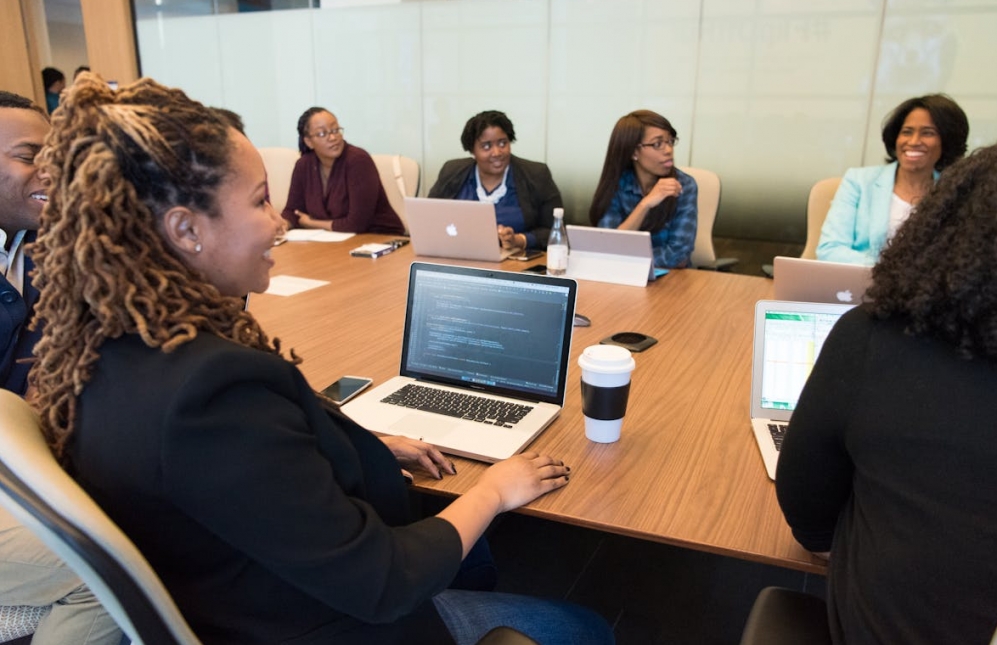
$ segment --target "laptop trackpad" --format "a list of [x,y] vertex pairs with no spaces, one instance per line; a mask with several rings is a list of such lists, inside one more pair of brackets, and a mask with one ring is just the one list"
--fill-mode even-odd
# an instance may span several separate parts
[[456,420],[452,420],[438,415],[408,414],[390,426],[391,433],[420,439],[429,443],[436,444],[440,443],[458,424]]

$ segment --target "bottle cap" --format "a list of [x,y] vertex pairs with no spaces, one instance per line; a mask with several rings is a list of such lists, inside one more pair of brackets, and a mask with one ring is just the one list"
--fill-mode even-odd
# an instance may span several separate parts
[[553,216],[555,219],[558,218],[563,218],[564,212],[563,208],[554,208],[553,211]]

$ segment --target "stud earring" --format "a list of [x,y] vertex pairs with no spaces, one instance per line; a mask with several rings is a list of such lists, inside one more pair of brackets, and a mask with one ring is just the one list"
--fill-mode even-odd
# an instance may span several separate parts
[[196,253],[201,253],[202,251],[202,246],[200,242],[196,243],[194,249]]

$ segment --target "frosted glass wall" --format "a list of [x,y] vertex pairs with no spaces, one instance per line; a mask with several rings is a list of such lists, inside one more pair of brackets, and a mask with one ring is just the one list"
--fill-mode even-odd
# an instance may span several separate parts
[[997,0],[431,0],[373,5],[189,17],[157,17],[137,21],[142,73],[183,89],[205,103],[231,108],[244,116],[249,136],[259,146],[295,146],[297,116],[311,105],[323,105],[337,114],[349,141],[374,153],[400,153],[421,162],[425,194],[445,160],[465,155],[458,140],[467,117],[487,108],[506,111],[516,127],[515,154],[548,163],[564,196],[569,220],[584,222],[614,121],[632,109],[650,108],[667,116],[679,132],[678,163],[717,171],[724,187],[715,235],[802,242],[805,235],[804,210],[810,184],[854,166],[880,163],[885,153],[878,134],[883,116],[905,97],[940,91],[952,95],[970,115],[972,148],[997,141],[997,69],[994,65]]

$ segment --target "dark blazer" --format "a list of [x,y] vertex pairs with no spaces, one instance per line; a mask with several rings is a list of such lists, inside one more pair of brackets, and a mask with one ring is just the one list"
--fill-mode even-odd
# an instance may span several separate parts
[[[520,158],[513,155],[510,162],[511,170],[523,215],[526,231],[534,235],[536,248],[546,248],[550,229],[553,224],[553,208],[563,207],[561,195],[546,164]],[[441,169],[437,181],[430,190],[428,198],[454,199],[474,168],[476,162],[472,157],[447,161]]]
[[[27,329],[35,305],[39,296],[39,290],[33,286],[29,274],[34,266],[30,257],[25,254],[23,294],[18,292],[4,277],[0,275],[0,387],[23,395],[27,387],[27,375],[30,368],[30,363],[17,363],[19,359],[31,358],[33,348],[41,335],[41,331],[31,331]],[[33,242],[37,232],[31,231],[26,234],[23,243]]]
[[136,334],[105,342],[91,380],[80,397],[79,424],[69,447],[70,472],[134,541],[163,580],[195,632],[206,644],[433,643],[451,640],[430,599],[450,583],[461,564],[461,539],[452,525],[435,517],[410,523],[406,490],[397,460],[377,438],[342,415],[325,411],[299,370],[281,358],[204,333],[169,354],[146,347]]

